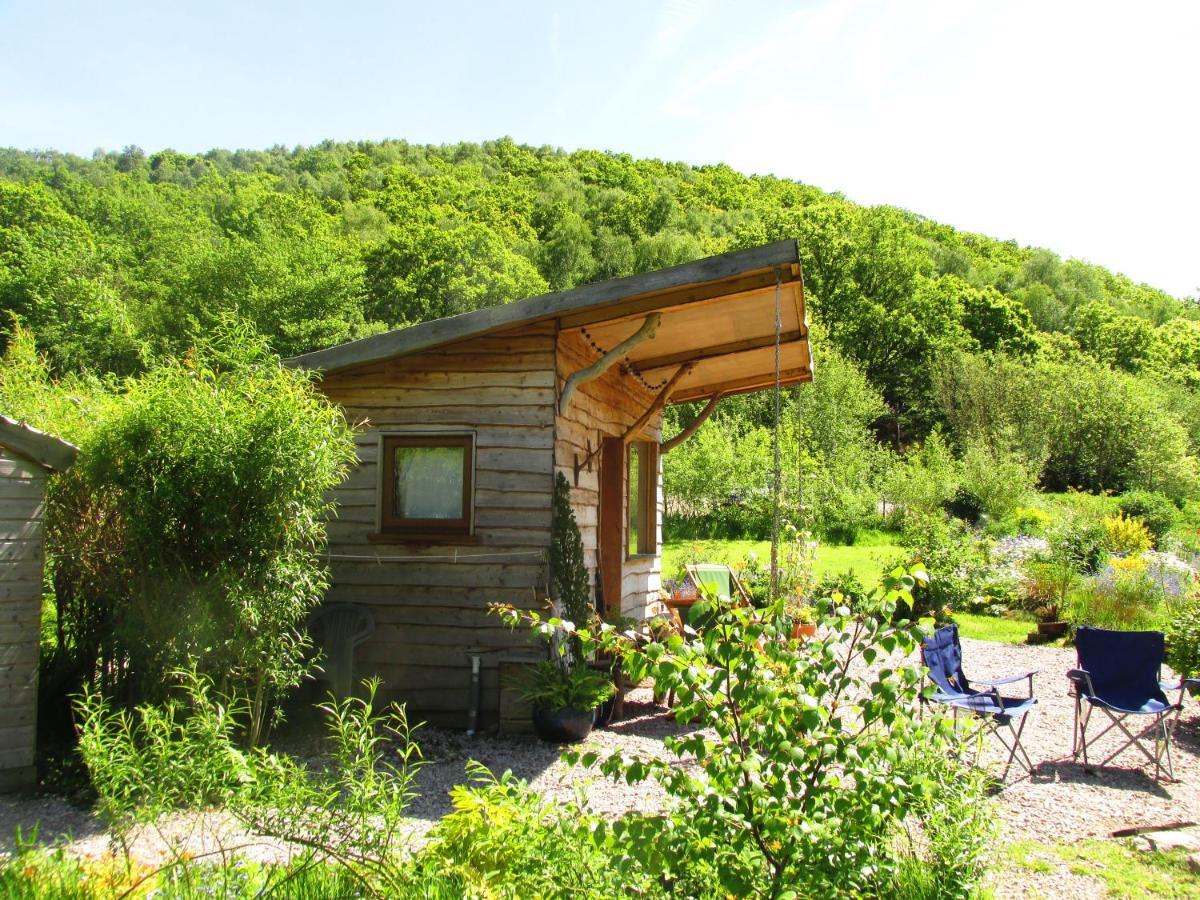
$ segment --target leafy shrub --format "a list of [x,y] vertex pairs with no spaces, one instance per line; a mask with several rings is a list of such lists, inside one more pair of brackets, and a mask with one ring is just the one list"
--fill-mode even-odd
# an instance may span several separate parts
[[[80,749],[99,797],[99,810],[122,838],[131,824],[152,819],[165,809],[203,807],[219,801],[226,812],[249,829],[308,848],[294,862],[332,861],[369,895],[386,896],[412,894],[416,887],[406,855],[407,837],[402,827],[413,793],[413,782],[421,757],[403,708],[394,705],[381,712],[375,708],[378,680],[365,682],[365,695],[323,705],[331,748],[329,765],[312,769],[302,761],[256,748],[244,750],[236,744],[232,712],[241,702],[221,695],[206,676],[187,673],[179,680],[180,696],[161,708],[143,704],[132,713],[117,709],[95,692],[86,693],[78,704],[82,731]],[[188,858],[177,846],[167,867],[177,867]]]
[[1161,540],[1175,525],[1179,518],[1179,510],[1171,500],[1164,495],[1147,491],[1130,491],[1120,496],[1118,501],[1120,511],[1124,516],[1140,520],[1153,536],[1156,542]]
[[316,393],[305,374],[281,366],[253,337],[237,331],[224,334],[185,363],[164,365],[133,385],[124,401],[86,436],[71,476],[49,492],[46,546],[54,558],[54,583],[60,623],[74,638],[69,648],[82,682],[134,701],[161,696],[161,674],[194,664],[249,702],[244,723],[249,744],[260,740],[273,702],[303,676],[309,643],[302,626],[306,616],[319,603],[328,580],[321,554],[326,542],[327,491],[341,481],[354,454],[350,430],[338,408]]
[[1152,542],[1151,533],[1139,519],[1131,518],[1122,513],[1105,519],[1102,524],[1105,535],[1105,549],[1111,553],[1137,555],[1151,548]]
[[939,511],[956,496],[961,480],[961,465],[938,430],[934,430],[919,449],[903,457],[886,476],[885,488],[886,496],[900,508],[902,516],[927,516]]
[[236,746],[239,719],[245,710],[245,702],[220,696],[215,690],[211,679],[192,670],[177,673],[173,679],[179,692],[160,706],[142,705],[131,711],[113,707],[94,689],[87,688],[76,703],[80,725],[79,748],[98,798],[98,811],[120,830],[139,821],[150,821],[164,811],[185,808],[203,808],[230,800],[250,770],[250,758]]
[[857,607],[868,595],[868,591],[852,570],[845,571],[826,575],[817,585],[814,592],[817,597],[832,597],[836,594],[841,596],[845,605],[853,609]]
[[947,518],[942,512],[936,514],[911,518],[904,532],[904,545],[910,552],[908,566],[920,564],[929,575],[928,584],[920,585],[912,592],[917,604],[910,610],[900,606],[900,611],[907,617],[918,618],[931,612],[940,619],[945,610],[964,608],[978,597],[988,573],[987,563],[980,538],[960,520]]
[[913,748],[902,764],[912,778],[924,779],[934,786],[921,794],[913,817],[915,828],[906,822],[894,882],[893,895],[908,900],[974,897],[986,871],[997,830],[997,823],[986,797],[989,785],[989,775],[978,766],[966,766],[954,755],[927,748]]
[[1041,470],[1041,461],[1033,462],[1017,451],[1001,449],[980,440],[973,440],[967,446],[962,456],[960,493],[973,500],[980,511],[995,519],[1002,519],[1012,513],[1034,490]]
[[1188,602],[1182,605],[1166,626],[1167,662],[1179,677],[1184,678],[1193,677],[1200,674],[1200,600],[1193,596]]
[[508,771],[498,777],[478,762],[468,762],[467,769],[474,784],[451,789],[452,812],[442,818],[430,833],[430,843],[418,857],[417,868],[420,873],[452,873],[462,879],[465,896],[591,897],[662,896],[662,887],[633,863],[613,864],[625,855],[619,846],[608,846],[606,824],[592,817],[576,803],[546,801]]
[[[304,854],[285,864],[262,864],[238,857],[227,858],[218,864],[209,858],[183,859],[158,868],[127,856],[110,854],[80,858],[61,849],[51,850],[32,846],[21,847],[16,855],[0,864],[0,896],[14,900],[110,900],[115,897],[150,897],[177,900],[205,900],[212,897],[237,898],[285,896],[297,900],[323,900],[334,897],[352,897],[362,893],[362,886],[345,869],[331,862],[318,862]],[[462,893],[436,891],[448,878],[427,881],[428,893],[411,892],[409,896],[456,898]]]
[[[695,726],[689,733],[665,739],[666,754],[607,757],[600,762],[603,773],[632,782],[656,780],[676,802],[668,820],[626,819],[619,826],[624,849],[646,870],[689,881],[672,885],[683,894],[777,895],[786,888],[803,897],[874,892],[894,876],[897,864],[894,838],[900,823],[924,810],[934,784],[912,755],[916,746],[946,753],[944,720],[918,721],[919,669],[907,663],[878,670],[853,665],[893,651],[912,651],[918,634],[910,626],[890,627],[898,601],[910,606],[913,577],[892,578],[854,611],[825,603],[825,636],[805,642],[782,641],[787,622],[781,602],[764,611],[718,601],[711,608],[712,622],[703,634],[689,640],[679,637],[624,655],[623,668],[634,679],[650,676],[677,693],[676,717]],[[600,760],[595,751],[576,755],[587,765]],[[709,882],[704,890],[694,890],[696,872]],[[697,766],[680,766],[677,758],[694,758]],[[970,866],[961,856],[955,865]]]
[[1045,511],[1035,507],[1017,507],[1004,521],[1011,523],[1013,530],[1020,534],[1032,536],[1043,535],[1053,521],[1053,517]]
[[1062,564],[1074,568],[1079,574],[1095,574],[1105,556],[1105,532],[1102,523],[1085,515],[1066,516],[1048,531],[1046,536],[1049,543],[1049,555]]

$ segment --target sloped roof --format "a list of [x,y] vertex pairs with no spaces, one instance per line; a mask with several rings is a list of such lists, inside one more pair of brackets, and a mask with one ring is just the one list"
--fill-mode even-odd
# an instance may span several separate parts
[[[651,312],[662,317],[653,337],[636,345],[621,362],[645,383],[664,382],[683,365],[690,368],[674,387],[668,402],[678,403],[722,393],[740,393],[774,385],[777,361],[781,384],[812,380],[798,247],[794,240],[785,240],[638,275],[597,283],[427,322],[287,359],[288,365],[330,372],[366,365],[529,324],[556,321],[562,331],[579,330],[592,346],[609,350],[637,331]],[[778,305],[779,356],[776,360],[776,316]]]
[[62,471],[68,468],[74,463],[78,450],[74,445],[3,415],[0,415],[0,446],[4,446],[14,453],[52,471]]

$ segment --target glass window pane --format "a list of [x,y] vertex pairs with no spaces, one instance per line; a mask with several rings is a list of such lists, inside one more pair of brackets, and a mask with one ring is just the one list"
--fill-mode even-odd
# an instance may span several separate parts
[[398,518],[427,519],[461,519],[463,515],[463,482],[465,447],[399,447],[395,449],[394,466],[394,516]]
[[627,496],[628,518],[627,538],[628,542],[628,555],[636,555],[640,552],[639,535],[640,509],[639,510],[640,490],[639,480],[640,474],[640,456],[639,449],[635,446],[630,446],[628,458]]

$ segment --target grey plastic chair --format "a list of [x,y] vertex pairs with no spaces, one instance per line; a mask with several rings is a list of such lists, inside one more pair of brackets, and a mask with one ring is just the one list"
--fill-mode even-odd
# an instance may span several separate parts
[[321,607],[310,616],[308,626],[314,642],[322,654],[321,667],[324,673],[321,679],[328,682],[335,697],[342,699],[352,694],[354,682],[354,649],[366,640],[375,630],[375,619],[369,609],[355,604],[345,603],[335,603]]

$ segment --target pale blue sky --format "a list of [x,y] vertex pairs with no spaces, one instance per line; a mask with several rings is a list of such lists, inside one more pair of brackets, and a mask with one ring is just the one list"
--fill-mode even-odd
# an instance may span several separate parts
[[796,178],[865,203],[894,203],[952,224],[1098,262],[1182,296],[1200,288],[1200,73],[1200,4],[1191,0],[1005,0],[858,0],[842,2],[718,2],[714,0],[591,3],[259,3],[249,2],[65,3],[0,0],[0,145],[90,153],[95,147],[200,150],[390,137],[436,143],[510,136],[521,142],[614,150],[694,163],[724,161],[741,170]]

